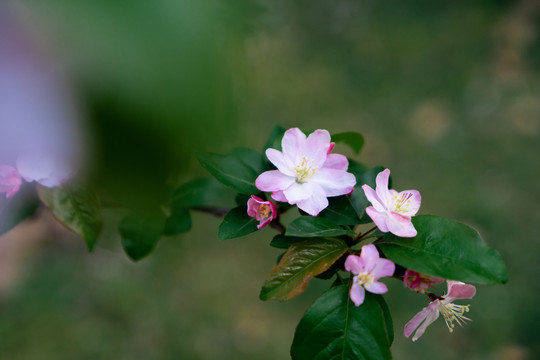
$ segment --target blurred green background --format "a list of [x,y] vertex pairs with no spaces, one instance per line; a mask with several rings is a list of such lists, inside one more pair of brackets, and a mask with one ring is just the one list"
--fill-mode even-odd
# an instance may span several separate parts
[[[506,286],[480,286],[471,304],[471,323],[450,335],[441,319],[416,343],[402,337],[403,326],[429,299],[406,290],[398,280],[388,280],[390,291],[386,297],[393,315],[396,338],[392,349],[395,359],[534,359],[540,351],[540,266],[539,262],[540,186],[540,3],[536,1],[363,1],[359,0],[111,1],[23,0],[14,7],[23,28],[46,50],[49,60],[65,73],[87,125],[90,148],[89,173],[105,195],[104,206],[159,204],[170,185],[207,175],[192,156],[195,151],[225,152],[239,145],[261,149],[273,125],[334,131],[358,131],[366,136],[366,147],[356,159],[371,166],[382,165],[391,168],[395,189],[419,189],[423,198],[420,214],[436,214],[465,222],[475,227],[506,261],[510,280]],[[93,254],[87,252],[84,242],[57,224],[44,208],[34,217],[0,238],[0,359],[287,359],[296,324],[314,299],[329,285],[315,279],[304,294],[287,303],[258,301],[260,287],[280,251],[267,246],[274,233],[270,228],[237,240],[217,241],[218,218],[196,213],[192,231],[181,236],[162,239],[151,256],[135,264],[127,259],[116,233],[114,211],[107,216],[106,230]]]

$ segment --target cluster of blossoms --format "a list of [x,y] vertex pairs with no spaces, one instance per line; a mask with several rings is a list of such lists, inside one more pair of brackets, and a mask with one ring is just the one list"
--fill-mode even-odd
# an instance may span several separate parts
[[70,171],[64,166],[60,166],[58,162],[54,160],[49,156],[42,154],[40,155],[23,155],[18,157],[15,167],[8,165],[0,164],[0,193],[5,193],[6,198],[10,198],[18,192],[23,183],[23,179],[28,182],[36,182],[46,187],[53,187],[61,185],[70,178]]
[[[325,130],[317,130],[307,137],[300,129],[295,128],[285,131],[282,142],[282,152],[271,148],[266,150],[266,156],[277,169],[262,173],[256,180],[256,187],[263,192],[271,192],[271,198],[277,202],[286,202],[297,207],[311,216],[316,216],[329,205],[328,197],[351,194],[356,184],[355,176],[347,171],[349,162],[345,156],[331,153],[335,145],[330,140],[330,134]],[[366,184],[362,186],[365,195],[372,205],[366,208],[366,212],[381,232],[390,232],[400,237],[414,237],[418,234],[412,222],[412,217],[417,214],[421,203],[420,193],[416,190],[407,190],[400,192],[389,188],[390,169],[385,169],[376,176],[376,189]],[[443,282],[445,280],[407,269],[403,277],[404,285],[414,291],[428,295],[432,302],[406,324],[404,334],[407,338],[416,330],[413,341],[415,341],[424,333],[426,328],[442,314],[448,327],[452,332],[455,320],[460,326],[469,319],[462,314],[469,310],[468,306],[457,305],[452,302],[457,299],[471,299],[475,294],[474,286],[455,281],[448,281],[448,293],[442,297],[426,291],[432,286]],[[383,277],[390,277],[394,275],[396,265],[391,261],[381,257],[375,245],[369,244],[362,247],[359,255],[348,255],[344,265],[345,270],[352,273],[352,284],[349,296],[356,306],[360,306],[364,301],[366,291],[377,294],[387,293],[388,289],[386,285],[378,280]],[[257,228],[260,229],[270,224],[277,216],[276,205],[271,201],[266,201],[256,196],[252,196],[248,201],[248,215],[259,221]]]

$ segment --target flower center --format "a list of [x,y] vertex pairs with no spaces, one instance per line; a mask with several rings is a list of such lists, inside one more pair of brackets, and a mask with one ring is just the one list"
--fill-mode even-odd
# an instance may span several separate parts
[[461,326],[467,321],[471,321],[470,319],[464,316],[464,313],[469,311],[469,305],[457,305],[453,303],[444,304],[442,301],[439,305],[439,310],[443,317],[450,332],[453,332],[454,324],[453,322],[455,321]]
[[305,182],[307,180],[313,176],[318,168],[317,166],[309,166],[313,164],[314,160],[311,160],[311,164],[310,163],[306,157],[302,157],[302,162],[298,165],[295,166],[296,176],[296,182],[300,184]]
[[398,194],[395,194],[392,198],[392,202],[394,206],[394,210],[393,211],[404,215],[410,212],[413,209],[410,209],[411,201],[413,194],[409,193],[403,193],[405,194],[401,194],[398,198]]
[[266,204],[260,204],[259,207],[258,211],[259,215],[263,218],[267,218],[270,217],[271,213],[271,209],[270,205]]
[[365,288],[369,288],[369,286],[373,283],[374,279],[374,276],[371,274],[367,272],[362,272],[364,273],[360,273],[354,277],[353,281],[359,285],[364,285]]

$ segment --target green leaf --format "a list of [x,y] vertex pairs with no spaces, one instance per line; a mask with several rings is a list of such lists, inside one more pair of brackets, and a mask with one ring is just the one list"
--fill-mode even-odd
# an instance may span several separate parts
[[324,218],[307,216],[303,216],[296,219],[290,223],[285,235],[296,237],[317,237],[334,236],[349,235],[354,236],[357,234],[353,231],[344,229],[334,222]]
[[198,153],[196,156],[203,167],[208,171],[220,182],[236,191],[246,195],[255,194],[260,192],[255,185],[255,180],[259,174],[256,171],[237,157],[233,155],[224,155],[209,153]]
[[[350,200],[353,207],[354,207],[361,219],[361,223],[367,223],[372,222],[371,218],[365,213],[365,209],[372,205],[366,197],[362,187],[365,183],[374,189],[376,188],[376,178],[377,174],[384,170],[384,167],[379,166],[371,169],[362,173],[355,174],[357,182],[353,192],[350,196]],[[389,181],[389,188],[391,185],[391,178]]]
[[324,360],[328,359],[337,360],[350,360],[354,359],[377,360],[391,359],[389,334],[391,330],[387,328],[388,322],[380,301],[381,296],[366,292],[365,300],[361,306],[356,307],[350,298],[348,285],[341,285],[332,287],[320,296],[307,311],[301,320],[296,329],[291,351],[292,360]]
[[227,213],[219,227],[218,234],[218,238],[221,240],[227,240],[247,235],[258,230],[257,228],[258,222],[255,218],[250,217],[247,213],[247,206],[240,206],[235,208],[234,208]]
[[263,150],[264,151],[269,148],[273,148],[278,150],[281,151],[281,141],[286,130],[282,127],[278,125],[275,125],[272,129],[269,137],[267,141]]
[[131,214],[126,217],[120,222],[119,229],[124,250],[130,258],[136,261],[143,258],[152,252],[160,238],[163,232],[165,223],[165,218],[158,216],[149,216],[137,214]]
[[31,196],[26,196],[20,192],[16,197],[12,197],[1,202],[0,213],[0,235],[3,235],[23,221],[33,215],[39,207],[41,203],[34,192]]
[[357,155],[358,155],[364,144],[364,137],[360,133],[354,132],[342,132],[344,133],[333,134],[331,137],[332,141],[346,144],[352,148]]
[[360,223],[360,219],[348,196],[329,197],[329,206],[320,213],[319,217],[327,219],[332,221],[339,225],[355,225]]
[[289,300],[303,292],[305,289],[309,280],[315,276],[325,271],[347,251],[348,247],[343,240],[331,238],[327,239],[323,238],[317,238],[301,242],[292,244],[280,261],[270,272],[261,290],[260,299],[265,300],[273,299],[283,301]]
[[305,238],[301,237],[295,237],[287,236],[282,234],[278,234],[276,235],[275,235],[270,244],[270,246],[281,249],[287,249],[294,243],[305,241]]
[[428,215],[414,216],[412,221],[418,233],[415,238],[401,238],[389,233],[378,243],[380,248],[389,259],[402,266],[425,274],[447,279],[458,280],[468,283],[489,284],[507,282],[508,276],[504,263],[497,251],[489,247],[482,239],[476,230],[462,223],[436,216]]
[[232,156],[240,160],[241,162],[250,167],[258,174],[263,172],[264,163],[264,159],[262,155],[258,152],[252,149],[248,148],[236,148],[226,154],[229,156]]
[[215,202],[224,196],[226,192],[222,185],[214,179],[210,178],[199,178],[182,185],[175,190],[171,198],[171,205],[179,208],[184,207],[192,207]]
[[192,223],[191,216],[187,208],[179,207],[173,207],[169,216],[166,220],[164,229],[163,231],[163,235],[172,236],[189,231],[191,229]]
[[88,248],[91,252],[97,240],[102,228],[102,222],[101,209],[99,199],[96,193],[88,188],[76,185],[70,185],[66,184],[59,187],[51,188],[40,187],[39,192],[40,196],[45,203],[51,210],[56,218],[64,225],[68,228],[84,238]]

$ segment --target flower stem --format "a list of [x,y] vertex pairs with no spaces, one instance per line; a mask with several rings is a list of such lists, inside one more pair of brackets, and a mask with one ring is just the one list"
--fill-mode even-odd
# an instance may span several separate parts
[[377,226],[374,226],[374,227],[368,230],[367,232],[363,233],[359,232],[355,238],[354,237],[353,243],[356,244],[362,241],[363,240],[367,239],[366,235],[367,235],[377,229]]
[[190,209],[206,213],[213,215],[217,217],[222,217],[226,215],[230,210],[229,208],[216,207],[212,206],[192,206],[194,207],[190,207]]

